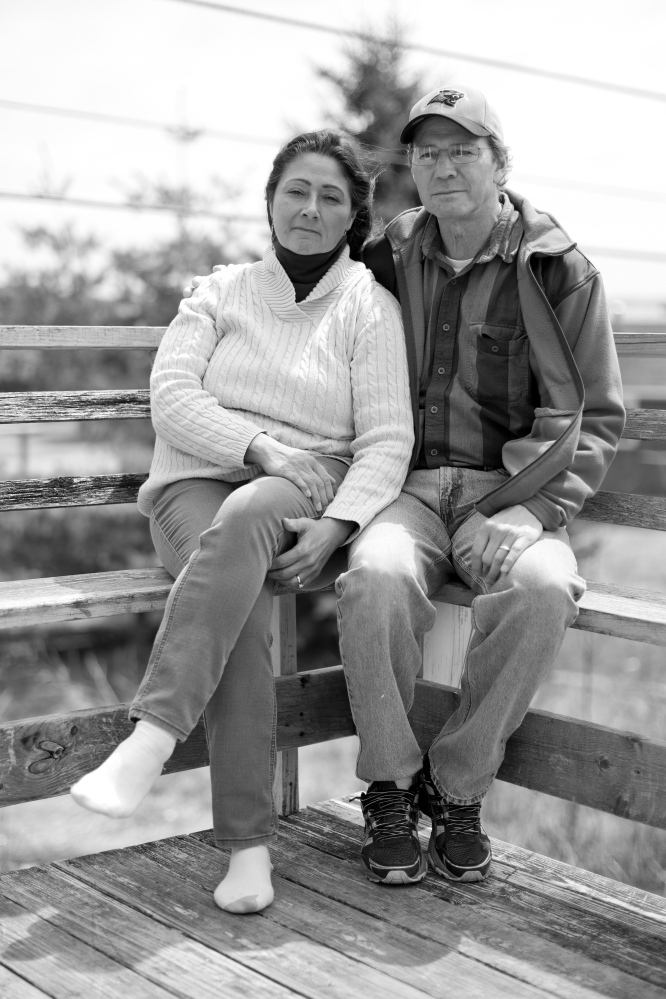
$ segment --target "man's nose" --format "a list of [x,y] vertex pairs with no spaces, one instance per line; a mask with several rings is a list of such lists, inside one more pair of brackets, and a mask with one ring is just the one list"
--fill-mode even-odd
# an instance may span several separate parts
[[451,159],[447,151],[443,150],[440,150],[436,164],[436,175],[439,177],[448,177],[455,176],[457,172],[456,166]]

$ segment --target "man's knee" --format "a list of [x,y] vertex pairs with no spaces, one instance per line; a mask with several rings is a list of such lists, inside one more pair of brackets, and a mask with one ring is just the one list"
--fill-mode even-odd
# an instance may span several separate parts
[[578,613],[578,603],[585,591],[585,582],[578,574],[574,556],[569,546],[555,538],[545,538],[522,553],[506,577],[501,578],[493,589],[502,590],[512,590],[516,598],[530,616],[548,619],[560,618],[567,624],[573,623]]

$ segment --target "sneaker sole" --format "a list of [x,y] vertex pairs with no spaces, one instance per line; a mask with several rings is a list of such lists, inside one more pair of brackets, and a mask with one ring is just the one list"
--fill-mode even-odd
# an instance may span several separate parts
[[380,876],[373,871],[361,860],[361,869],[366,878],[376,883],[391,885],[401,885],[418,883],[424,878],[427,872],[428,865],[425,857],[422,856],[419,869],[416,875],[409,875],[406,871],[397,869],[389,870],[385,876]]
[[483,868],[464,871],[461,875],[453,872],[443,864],[434,847],[432,836],[428,848],[428,860],[431,867],[435,872],[446,879],[458,882],[477,883],[486,880],[490,872],[491,861],[489,860]]

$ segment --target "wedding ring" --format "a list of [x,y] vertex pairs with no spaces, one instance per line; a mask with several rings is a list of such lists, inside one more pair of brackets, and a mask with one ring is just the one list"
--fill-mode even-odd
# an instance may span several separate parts
[[304,585],[301,580],[300,575],[296,575],[296,579],[298,586],[298,588],[303,588]]
[[498,550],[504,550],[508,552],[511,551],[511,548],[507,546],[500,546],[499,545]]

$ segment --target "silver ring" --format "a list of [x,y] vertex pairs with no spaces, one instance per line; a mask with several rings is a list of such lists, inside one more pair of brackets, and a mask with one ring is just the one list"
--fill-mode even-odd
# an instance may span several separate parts
[[496,550],[504,550],[508,552],[511,551],[511,548],[506,546],[498,546],[498,549]]
[[301,580],[300,575],[296,575],[297,585],[298,583],[298,588],[303,588],[304,585]]

